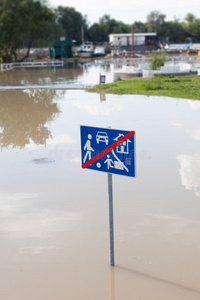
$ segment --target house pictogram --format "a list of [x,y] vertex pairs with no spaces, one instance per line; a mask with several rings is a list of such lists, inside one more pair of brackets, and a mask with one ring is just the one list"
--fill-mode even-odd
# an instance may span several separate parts
[[[128,139],[127,140],[123,142],[123,143],[116,147],[116,151],[117,153],[128,154],[129,152],[129,143],[133,143]],[[117,137],[113,139],[113,140],[117,141],[125,135],[120,133]]]

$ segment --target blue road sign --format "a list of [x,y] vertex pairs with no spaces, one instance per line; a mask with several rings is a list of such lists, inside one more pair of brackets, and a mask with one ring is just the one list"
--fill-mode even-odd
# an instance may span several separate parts
[[82,164],[82,168],[85,168],[115,174],[128,176],[135,177],[135,157],[134,144],[135,131],[129,131],[119,130],[107,128],[101,128],[85,126],[80,126],[81,134],[81,144]]

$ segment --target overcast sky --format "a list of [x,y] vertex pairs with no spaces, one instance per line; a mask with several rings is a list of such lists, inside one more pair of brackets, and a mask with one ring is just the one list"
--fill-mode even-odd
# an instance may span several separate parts
[[99,18],[105,14],[109,14],[110,16],[118,21],[122,21],[127,24],[131,24],[135,21],[139,21],[146,22],[146,17],[150,12],[154,10],[158,10],[166,15],[166,20],[174,20],[174,17],[179,18],[181,22],[189,11],[192,13],[198,18],[200,18],[200,0],[194,0],[190,1],[186,0],[145,0],[141,1],[129,0],[78,0],[48,0],[48,1],[52,7],[62,6],[66,6],[73,7],[78,11],[84,15],[87,15],[88,21],[92,24],[99,21]]

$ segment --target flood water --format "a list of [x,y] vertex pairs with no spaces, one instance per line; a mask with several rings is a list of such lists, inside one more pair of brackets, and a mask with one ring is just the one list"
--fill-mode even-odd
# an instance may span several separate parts
[[[0,165],[1,169],[0,194],[0,299],[13,300],[55,300],[59,299],[82,300],[94,299],[99,300],[140,300],[196,300],[200,298],[200,159],[200,102],[196,101],[163,97],[127,96],[105,95],[105,101],[100,100],[100,95],[78,90],[27,89],[23,91],[0,91],[0,140],[1,146]],[[109,267],[109,238],[107,173],[81,169],[80,152],[80,125],[107,127],[126,130],[136,130],[136,178],[113,175],[115,247],[115,267]],[[88,72],[88,82],[102,70],[91,68]],[[29,70],[35,84],[39,71]],[[19,77],[12,80],[16,83],[21,85]],[[87,74],[82,70],[84,79]]]
[[0,87],[11,86],[21,86],[25,85],[29,86],[31,85],[38,86],[47,86],[52,84],[58,86],[62,86],[66,85],[66,87],[73,85],[74,87],[82,85],[91,85],[98,84],[99,82],[100,73],[106,75],[106,82],[108,83],[113,81],[113,73],[114,65],[100,65],[100,63],[93,64],[88,62],[89,63],[78,64],[76,65],[70,64],[64,67],[38,68],[27,69],[23,68],[19,69],[14,69],[10,71],[0,72]]

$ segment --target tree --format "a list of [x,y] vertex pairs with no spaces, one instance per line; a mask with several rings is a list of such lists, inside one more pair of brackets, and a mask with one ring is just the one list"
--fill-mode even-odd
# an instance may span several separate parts
[[111,33],[129,33],[131,32],[131,28],[132,26],[128,24],[124,24],[123,22],[119,21],[118,22],[117,20],[116,25],[117,26],[113,27],[113,32]]
[[17,57],[16,50],[26,43],[27,47],[27,53],[23,59],[25,59],[29,54],[30,47],[32,46],[34,41],[47,40],[49,35],[48,25],[52,24],[55,19],[55,14],[47,6],[43,5],[40,1],[28,0],[19,0],[15,1],[11,0],[0,0],[0,45],[2,53],[2,58],[3,62],[11,62],[14,55],[17,61]]
[[96,23],[91,26],[88,31],[90,39],[94,41],[108,41],[109,39],[109,34],[116,33],[130,33],[131,31],[131,25],[124,24],[124,23],[120,21],[116,21],[116,20],[110,17],[110,15],[105,14],[99,19],[99,23]]
[[161,29],[165,22],[166,15],[163,14],[159,11],[155,11],[157,10],[153,11],[147,16],[147,21],[148,25],[147,23],[148,31],[151,32],[156,32],[159,36],[159,33]]
[[54,26],[55,15],[52,10],[50,10],[47,6],[43,5],[38,1],[28,0],[27,5],[28,5],[28,9],[31,10],[29,14],[29,22],[27,25],[27,53],[23,59],[23,60],[29,56],[29,52],[31,47],[32,47],[34,42],[37,42],[37,44],[42,45],[47,45],[48,41],[50,41],[53,37],[51,34],[50,27],[52,27],[52,23]]
[[183,42],[186,40],[187,36],[187,34],[184,29],[182,25],[178,20],[176,20],[172,21],[166,22],[164,27],[163,28],[163,36],[160,38],[163,38],[169,42],[167,43],[178,43]]
[[185,18],[185,21],[187,22],[183,22],[182,26],[187,34],[187,37],[189,37],[193,39],[194,41],[198,42],[200,38],[200,19],[197,19],[194,14],[188,13]]
[[100,27],[98,23],[94,23],[88,30],[89,38],[91,41],[101,42],[104,41],[104,33]]
[[1,31],[0,38],[0,46],[2,50],[2,57],[4,62],[11,62],[13,53],[15,52],[17,48],[21,46],[23,40],[26,36],[25,34],[26,28],[24,28],[23,23],[26,19],[27,11],[25,5],[20,1],[2,0],[0,3],[0,33]]
[[195,15],[191,14],[193,13],[188,13],[185,18],[185,20],[189,23],[195,23],[197,19],[196,19]]
[[147,32],[147,25],[146,24],[139,21],[135,21],[137,22],[134,22],[133,27],[134,25],[134,32],[137,33],[143,33]]
[[81,29],[83,26],[84,32],[84,37],[87,38],[87,32],[88,26],[86,17],[81,15],[81,13],[76,11],[74,8],[70,7],[65,7],[59,6],[56,11],[57,13],[57,20],[64,30],[65,37],[66,36],[71,37],[77,41],[79,43],[80,43],[82,39],[81,34]]

